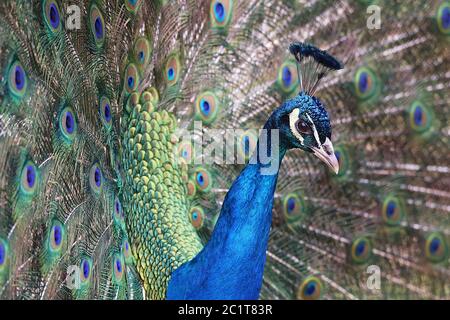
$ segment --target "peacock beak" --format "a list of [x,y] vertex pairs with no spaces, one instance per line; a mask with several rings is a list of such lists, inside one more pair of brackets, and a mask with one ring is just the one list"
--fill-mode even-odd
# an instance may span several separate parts
[[339,162],[334,152],[333,146],[329,138],[326,138],[326,141],[319,147],[321,148],[313,147],[311,148],[313,152],[314,155],[327,164],[328,167],[336,174],[338,174],[339,170]]

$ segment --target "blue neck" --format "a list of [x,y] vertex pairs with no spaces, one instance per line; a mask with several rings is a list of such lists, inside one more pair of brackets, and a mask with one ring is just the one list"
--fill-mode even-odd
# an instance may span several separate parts
[[[167,294],[167,299],[258,299],[261,287],[272,215],[273,198],[277,181],[279,165],[286,151],[285,146],[280,146],[276,153],[270,157],[279,164],[276,170],[272,175],[265,175],[262,169],[267,168],[266,161],[261,161],[259,155],[253,164],[248,164],[233,183],[224,200],[221,212],[210,240],[199,254],[192,260],[175,270],[169,283]],[[264,128],[269,129],[273,127],[272,116]],[[268,155],[272,150],[271,140],[268,139]],[[261,138],[258,142],[257,151],[262,147]]]

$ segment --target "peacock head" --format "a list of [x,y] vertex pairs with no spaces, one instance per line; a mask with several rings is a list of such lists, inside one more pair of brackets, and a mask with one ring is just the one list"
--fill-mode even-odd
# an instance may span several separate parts
[[314,93],[320,81],[329,71],[342,69],[342,64],[332,56],[327,53],[311,45],[297,42],[290,45],[289,50],[296,57],[299,80],[301,91],[295,98],[287,101],[279,108],[275,112],[275,117],[282,141],[285,141],[285,145],[286,149],[298,148],[313,154],[325,163],[337,174],[339,169],[339,163],[334,151],[331,139],[331,131],[330,119],[324,106],[318,98],[314,97]]
[[274,112],[275,126],[279,129],[280,135],[280,140],[283,141],[285,149],[292,149],[297,148],[313,154],[325,163],[337,174],[339,169],[339,163],[335,155],[331,139],[331,127],[329,117],[327,112],[320,100],[303,92],[302,92],[293,99],[287,101],[279,108]]

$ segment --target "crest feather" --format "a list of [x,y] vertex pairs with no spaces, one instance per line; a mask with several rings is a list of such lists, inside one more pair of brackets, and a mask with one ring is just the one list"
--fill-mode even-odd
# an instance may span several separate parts
[[310,95],[313,95],[321,79],[331,70],[338,70],[343,68],[343,65],[335,58],[326,52],[312,45],[299,42],[294,42],[289,47],[290,54],[293,54],[297,62],[297,67],[300,85],[302,91]]

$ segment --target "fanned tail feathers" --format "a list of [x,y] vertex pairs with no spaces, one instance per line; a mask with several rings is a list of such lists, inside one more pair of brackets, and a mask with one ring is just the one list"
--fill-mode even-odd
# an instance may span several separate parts
[[[11,299],[125,299],[164,298],[171,271],[194,257],[208,240],[226,193],[255,146],[258,133],[272,111],[284,101],[304,90],[320,97],[332,118],[333,139],[341,170],[335,177],[313,157],[299,151],[289,151],[280,169],[261,299],[280,299],[449,298],[450,193],[449,50],[449,1],[371,1],[381,9],[381,29],[367,28],[367,1],[326,1],[250,0],[176,1],[74,0],[69,3],[79,8],[82,18],[79,30],[69,28],[71,12],[67,2],[52,0],[14,1],[0,3],[0,266],[0,297]],[[289,43],[310,43],[338,57],[344,68],[330,73],[308,64],[309,51],[304,58]],[[202,137],[209,133],[215,140],[225,136],[233,128],[235,158],[207,164],[201,150],[210,145]],[[381,288],[373,288],[367,280],[373,270],[379,270]],[[184,129],[193,139],[185,141],[176,136],[177,129]],[[327,61],[329,69],[340,69],[340,61]],[[297,65],[303,74],[297,78]]]

